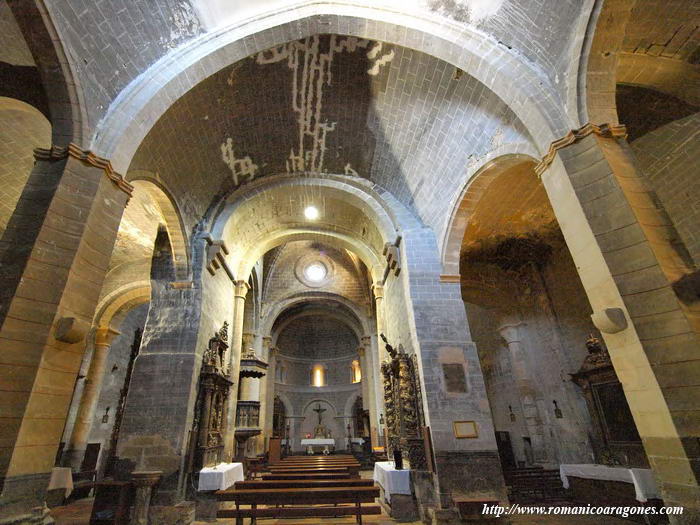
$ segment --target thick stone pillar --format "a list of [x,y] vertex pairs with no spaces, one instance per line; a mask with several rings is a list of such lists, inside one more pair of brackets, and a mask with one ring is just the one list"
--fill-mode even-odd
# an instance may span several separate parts
[[516,380],[521,405],[521,409],[532,445],[535,463],[543,463],[549,460],[547,452],[546,441],[542,417],[537,406],[537,392],[532,375],[528,356],[522,344],[521,339],[522,332],[521,328],[524,323],[520,320],[511,318],[503,321],[498,328],[500,334],[506,342],[511,356],[512,367]]
[[103,381],[108,353],[113,340],[121,333],[109,327],[100,327],[95,330],[94,345],[92,357],[83,389],[74,426],[67,449],[67,459],[66,464],[76,471],[80,469],[87,445],[96,407],[98,403]]
[[240,363],[241,352],[243,341],[243,328],[244,322],[245,300],[247,294],[250,288],[247,282],[242,280],[234,281],[234,300],[233,323],[231,333],[231,343],[229,355],[229,361],[231,373],[230,376],[235,383],[229,395],[227,434],[225,441],[224,457],[232,457],[235,455],[236,446],[234,438],[236,410],[238,398]]
[[[201,288],[195,278],[195,282],[172,282],[157,280],[151,280],[151,299],[149,312],[144,329],[140,351],[134,362],[132,374],[123,414],[116,453],[118,472],[145,471],[161,471],[163,476],[153,503],[158,506],[173,506],[184,499],[186,474],[185,470],[189,444],[197,441],[197,436],[192,434],[192,416],[197,394],[197,381],[201,368],[201,356],[211,332],[203,333],[202,341],[198,338],[201,316]],[[203,240],[195,239],[199,249],[193,250],[197,254],[203,253]],[[199,263],[195,260],[193,268]]]
[[551,145],[550,152],[537,167],[594,312],[593,321],[601,331],[667,505],[685,506],[683,516],[670,516],[674,523],[687,524],[700,522],[700,408],[697,403],[700,381],[700,360],[697,322],[698,302],[685,288],[684,277],[693,270],[668,218],[637,168],[625,139],[624,127],[587,125]]
[[425,471],[414,476],[416,493],[422,506],[438,508],[439,522],[458,522],[454,499],[459,498],[487,498],[507,502],[507,494],[498,455],[493,422],[476,347],[470,336],[459,280],[442,278],[439,272],[441,267],[435,236],[431,229],[416,224],[403,230],[400,249],[401,264],[398,270],[389,266],[384,287],[385,332],[392,346],[401,344],[409,355],[415,352],[426,423],[430,427],[435,457],[436,471],[434,475]]
[[67,148],[36,150],[35,165],[0,242],[0,391],[0,409],[3,419],[0,429],[0,519],[31,513],[31,508],[42,504],[85,347],[85,341],[108,267],[119,225],[131,188],[111,167],[108,161],[96,157],[72,144]]

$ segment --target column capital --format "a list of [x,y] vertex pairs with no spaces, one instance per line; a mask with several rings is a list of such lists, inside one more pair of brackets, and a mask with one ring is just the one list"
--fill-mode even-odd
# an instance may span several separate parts
[[116,336],[120,335],[122,333],[110,327],[98,327],[95,331],[95,345],[105,346],[109,347],[113,341]]
[[123,176],[114,170],[109,160],[98,156],[88,150],[84,150],[74,143],[70,143],[67,147],[52,145],[50,149],[44,148],[38,148],[34,149],[34,156],[36,160],[48,162],[62,160],[71,157],[89,165],[103,170],[105,174],[119,189],[127,194],[131,198],[133,191],[133,186],[125,180]]
[[270,346],[272,342],[272,337],[270,336],[263,336],[262,339],[263,348],[266,348],[271,350]]
[[374,295],[375,299],[383,299],[384,297],[384,287],[382,284],[374,283],[371,288]]
[[598,125],[588,123],[577,129],[572,130],[563,137],[551,143],[548,151],[534,169],[537,175],[541,177],[553,161],[557,151],[575,143],[592,134],[607,138],[626,138],[627,134],[626,127],[621,124],[613,124],[605,123]]
[[521,327],[525,326],[526,323],[517,319],[507,319],[498,325],[497,329],[502,338],[509,344],[519,342],[521,339]]
[[250,286],[247,281],[243,280],[234,281],[234,297],[241,298],[245,298],[247,294],[250,289]]
[[361,339],[361,343],[364,348],[365,348],[371,345],[371,337],[369,336],[363,336]]

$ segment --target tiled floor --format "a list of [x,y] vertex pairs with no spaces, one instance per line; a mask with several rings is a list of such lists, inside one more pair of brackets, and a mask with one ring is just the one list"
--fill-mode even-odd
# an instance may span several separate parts
[[[519,516],[511,519],[510,524],[515,525],[633,525],[633,522],[611,517],[561,516]],[[92,499],[84,499],[67,506],[52,509],[52,515],[56,521],[56,525],[89,525],[89,520],[92,503]],[[354,517],[320,519],[303,519],[275,520],[269,519],[259,520],[260,525],[350,525],[355,523]],[[367,516],[363,518],[363,523],[370,525],[394,525],[395,521],[383,514],[379,516]],[[217,523],[229,525],[233,525],[234,520],[218,520]],[[195,522],[195,525],[211,525],[211,522]],[[406,525],[421,525],[420,521],[403,524]]]

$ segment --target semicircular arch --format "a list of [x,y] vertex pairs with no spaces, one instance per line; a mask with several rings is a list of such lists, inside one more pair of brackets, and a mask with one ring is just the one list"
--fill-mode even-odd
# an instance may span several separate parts
[[352,13],[347,13],[347,6],[323,2],[295,7],[224,28],[197,39],[165,56],[120,93],[95,131],[92,143],[93,150],[110,159],[118,171],[127,169],[139,145],[158,120],[175,101],[200,82],[224,68],[255,53],[323,32],[381,41],[418,50],[451,64],[477,79],[509,106],[530,132],[543,153],[551,142],[566,132],[570,126],[562,104],[552,103],[558,100],[556,89],[544,75],[521,57],[484,33],[454,22],[405,13],[400,14],[378,7],[352,6]]

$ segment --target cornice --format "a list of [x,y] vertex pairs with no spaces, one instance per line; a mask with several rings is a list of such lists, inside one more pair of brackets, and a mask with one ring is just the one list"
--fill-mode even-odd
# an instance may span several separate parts
[[540,176],[546,171],[553,161],[557,151],[575,143],[592,134],[607,138],[626,138],[627,134],[626,127],[621,124],[603,124],[597,125],[588,123],[580,128],[571,131],[561,138],[552,142],[547,153],[543,156],[541,161],[536,165],[534,169],[537,175]]
[[42,148],[38,148],[34,149],[34,156],[36,160],[49,161],[57,161],[72,157],[86,164],[103,170],[106,175],[120,190],[125,192],[131,198],[134,187],[124,179],[124,177],[113,169],[110,161],[96,155],[90,151],[84,150],[75,144],[71,143],[66,147],[57,146],[53,145],[50,149]]

